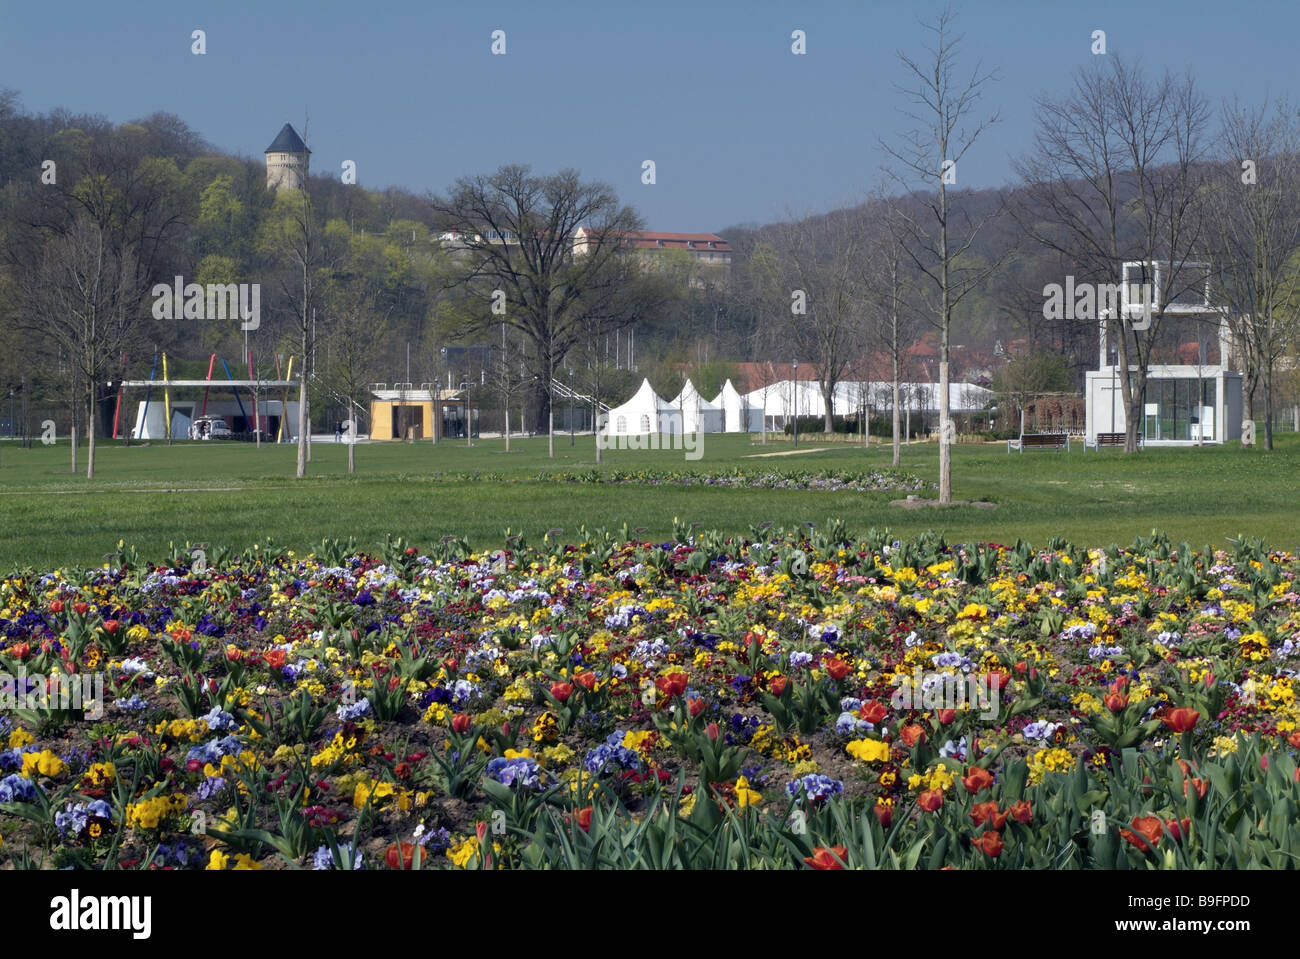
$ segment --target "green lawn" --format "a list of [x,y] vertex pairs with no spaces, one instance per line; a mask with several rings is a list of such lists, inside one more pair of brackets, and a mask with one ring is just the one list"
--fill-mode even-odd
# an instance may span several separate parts
[[[343,444],[316,443],[308,479],[294,480],[295,448],[217,442],[138,445],[100,444],[94,481],[70,474],[68,444],[24,450],[11,442],[0,443],[0,568],[97,563],[123,539],[148,556],[161,556],[171,542],[208,541],[241,549],[268,536],[299,550],[327,538],[354,538],[366,548],[392,533],[424,546],[447,534],[465,535],[477,546],[500,545],[507,526],[535,537],[560,526],[571,539],[580,527],[646,527],[647,538],[669,536],[674,517],[735,533],[767,520],[786,525],[842,517],[852,531],[888,527],[902,535],[936,528],[953,540],[1042,541],[1055,534],[1089,544],[1126,543],[1157,528],[1198,547],[1242,534],[1264,537],[1279,547],[1296,547],[1296,475],[1300,467],[1300,438],[1285,433],[1274,453],[1228,447],[1153,449],[1130,457],[1116,451],[1007,454],[1004,445],[959,445],[954,452],[954,495],[960,499],[993,501],[998,508],[899,509],[888,504],[902,494],[563,484],[530,480],[538,471],[594,467],[592,437],[557,437],[555,460],[546,458],[546,439],[512,440],[512,453],[505,454],[502,441],[424,443],[363,444],[357,448],[358,474],[348,477]],[[689,470],[737,467],[745,470],[860,469],[889,466],[888,445],[833,445],[818,453],[751,459],[752,454],[790,449],[788,438],[760,446],[756,436],[706,435],[703,460],[687,462],[680,451],[606,451],[605,466],[623,469]],[[902,468],[929,480],[937,479],[937,446],[921,444],[905,448]],[[438,472],[490,474],[511,478],[438,479]]]

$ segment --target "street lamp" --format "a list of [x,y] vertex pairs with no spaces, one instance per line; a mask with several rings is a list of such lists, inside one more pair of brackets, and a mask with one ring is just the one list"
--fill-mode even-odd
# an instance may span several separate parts
[[571,447],[575,446],[574,405],[574,391],[573,386],[574,370],[572,366],[568,367],[569,386],[569,415],[571,439]]
[[793,447],[797,449],[798,441],[798,417],[799,383],[797,374],[798,368],[798,362],[796,358],[793,362],[793,380],[794,402],[794,418],[793,441]]

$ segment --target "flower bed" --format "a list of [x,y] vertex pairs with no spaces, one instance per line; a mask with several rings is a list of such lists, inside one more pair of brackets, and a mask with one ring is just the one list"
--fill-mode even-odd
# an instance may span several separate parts
[[900,544],[884,533],[853,539],[837,527],[807,531],[757,530],[745,541],[680,528],[671,543],[635,543],[598,532],[577,546],[552,542],[475,554],[452,538],[422,553],[395,539],[373,556],[327,541],[306,557],[262,545],[236,555],[210,549],[205,570],[193,569],[187,552],[150,564],[126,549],[117,569],[13,573],[0,584],[0,668],[13,677],[100,676],[104,693],[92,715],[0,689],[0,860],[21,867],[271,868],[784,867],[1291,867],[1300,847],[1296,670],[1300,655],[1296,557],[1247,542],[1207,555],[1156,537],[1123,549],[946,544],[934,536]]
[[492,473],[434,473],[421,479],[438,482],[545,482],[575,484],[698,486],[770,490],[807,490],[837,492],[913,492],[938,488],[934,483],[925,481],[913,474],[891,469],[859,470],[783,470],[770,469],[646,470],[596,469],[557,471],[544,470],[529,476],[514,476]]

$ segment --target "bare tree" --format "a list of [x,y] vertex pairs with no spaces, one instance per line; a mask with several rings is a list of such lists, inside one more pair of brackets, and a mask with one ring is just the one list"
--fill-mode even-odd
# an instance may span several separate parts
[[[462,318],[462,332],[484,332],[502,321],[525,335],[533,372],[536,425],[553,438],[552,395],[555,371],[581,339],[591,320],[611,330],[630,325],[660,304],[655,294],[664,284],[638,281],[641,271],[637,258],[624,255],[627,236],[643,226],[634,209],[621,205],[611,186],[581,181],[574,169],[551,176],[533,176],[527,166],[510,165],[490,175],[460,178],[448,196],[430,200],[440,228],[452,234],[461,253],[456,281],[480,304],[500,305],[505,314],[487,308],[466,310]],[[579,227],[585,228],[585,242],[577,245]]]
[[1073,91],[1060,99],[1037,99],[1035,148],[1015,166],[1027,185],[1026,196],[1034,213],[1026,228],[1032,237],[1076,264],[1082,279],[1099,283],[1116,283],[1125,260],[1141,263],[1144,289],[1156,280],[1150,319],[1137,324],[1126,311],[1114,328],[1103,318],[1102,334],[1116,340],[1120,384],[1126,415],[1126,452],[1135,452],[1147,379],[1162,322],[1169,307],[1205,278],[1192,264],[1201,246],[1200,169],[1208,107],[1190,77],[1175,80],[1169,73],[1155,82],[1117,56],[1109,55],[1076,72]]
[[905,189],[924,191],[918,202],[900,206],[900,220],[908,237],[903,250],[928,281],[925,303],[940,333],[940,360],[939,364],[940,462],[939,503],[951,503],[951,445],[953,437],[950,415],[950,338],[955,307],[999,269],[1006,255],[993,264],[981,263],[968,255],[981,229],[992,219],[992,214],[972,222],[947,186],[956,184],[959,165],[985,129],[999,120],[996,113],[967,127],[987,85],[997,78],[994,72],[984,73],[978,66],[965,82],[956,79],[958,38],[952,35],[952,10],[946,9],[927,27],[935,39],[924,60],[898,52],[898,57],[911,76],[913,86],[899,89],[907,105],[901,112],[918,125],[904,135],[896,147],[881,140],[881,147],[895,166],[890,175]]
[[904,261],[905,230],[896,208],[891,202],[882,198],[876,203],[874,213],[878,214],[875,232],[868,243],[863,261],[864,286],[870,305],[869,316],[874,338],[882,344],[891,364],[891,390],[889,402],[892,414],[892,464],[899,467],[901,461],[902,401],[902,353],[909,340],[910,306],[907,299],[909,279]]
[[275,270],[275,281],[284,302],[289,304],[291,325],[302,353],[303,361],[299,392],[297,465],[296,476],[301,479],[306,475],[310,438],[309,383],[316,374],[314,363],[318,295],[317,287],[329,274],[330,253],[324,232],[318,226],[315,212],[307,189],[280,192],[263,226],[258,245]]
[[1251,399],[1257,380],[1263,388],[1265,411],[1265,449],[1273,450],[1273,415],[1278,362],[1288,353],[1297,333],[1297,309],[1300,305],[1300,123],[1294,108],[1279,102],[1271,113],[1266,105],[1254,110],[1235,103],[1223,109],[1219,148],[1222,160],[1216,167],[1208,194],[1213,276],[1212,299],[1244,361],[1246,379],[1244,419],[1255,418]]
[[862,235],[845,213],[815,219],[808,217],[783,224],[776,229],[774,246],[780,263],[788,340],[798,354],[813,364],[824,401],[824,425],[827,433],[833,433],[834,391],[861,356],[863,342],[861,277]]

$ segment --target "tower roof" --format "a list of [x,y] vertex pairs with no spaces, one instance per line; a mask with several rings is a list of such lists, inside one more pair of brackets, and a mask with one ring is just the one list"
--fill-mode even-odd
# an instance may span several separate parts
[[268,154],[275,153],[310,153],[310,151],[294,129],[291,124],[286,123],[270,146],[264,152]]

